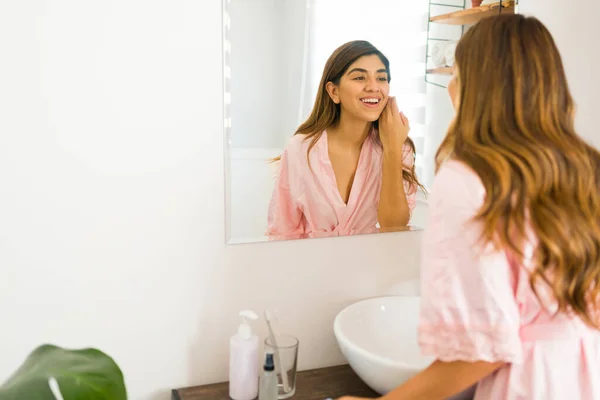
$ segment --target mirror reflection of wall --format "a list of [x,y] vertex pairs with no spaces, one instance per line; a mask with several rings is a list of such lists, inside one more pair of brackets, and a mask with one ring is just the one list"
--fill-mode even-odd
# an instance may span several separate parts
[[[410,121],[410,136],[416,147],[415,171],[422,184],[428,185],[426,176],[433,176],[424,157],[426,145],[426,111],[425,52],[428,5],[427,1],[363,0],[230,0],[228,6],[230,25],[226,40],[230,53],[227,68],[230,73],[230,92],[228,146],[228,183],[227,194],[229,243],[267,241],[267,213],[278,169],[277,163],[268,163],[269,159],[279,156],[300,124],[305,121],[312,109],[325,63],[334,50],[348,41],[357,40],[369,41],[389,59],[392,80],[389,85],[390,95],[395,96],[399,108]],[[408,226],[392,230],[416,230],[415,220],[422,218],[423,210],[418,207],[413,211]]]

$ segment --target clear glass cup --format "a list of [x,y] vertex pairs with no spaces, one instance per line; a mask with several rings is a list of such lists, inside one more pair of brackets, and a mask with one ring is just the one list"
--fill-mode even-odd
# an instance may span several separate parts
[[[264,342],[265,346],[265,353],[273,353],[274,357],[275,368],[278,384],[278,399],[286,399],[294,395],[296,390],[296,377],[299,343],[298,339],[290,335],[275,335],[275,344],[271,337],[267,337]],[[283,373],[287,378],[287,382],[284,383]],[[287,387],[283,384],[287,383]]]

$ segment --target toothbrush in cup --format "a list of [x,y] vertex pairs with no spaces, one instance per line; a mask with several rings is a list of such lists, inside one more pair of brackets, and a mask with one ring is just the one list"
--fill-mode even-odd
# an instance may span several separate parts
[[284,369],[281,359],[280,355],[279,350],[273,328],[271,322],[275,319],[272,313],[268,310],[264,312],[265,321],[266,320],[270,338],[272,344],[274,348],[275,364],[275,370],[281,375],[284,392],[289,392],[290,390],[287,373]]

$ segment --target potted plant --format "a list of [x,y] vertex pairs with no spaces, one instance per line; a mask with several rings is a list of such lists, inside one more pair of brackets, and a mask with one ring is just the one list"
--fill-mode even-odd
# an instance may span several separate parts
[[96,400],[127,400],[126,389],[122,372],[117,364],[111,357],[99,350],[91,348],[71,350],[48,344],[44,344],[32,351],[23,363],[0,387],[0,400],[73,400],[77,399]]

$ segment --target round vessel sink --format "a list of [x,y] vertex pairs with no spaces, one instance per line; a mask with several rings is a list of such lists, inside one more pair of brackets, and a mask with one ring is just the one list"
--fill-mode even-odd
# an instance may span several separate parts
[[385,394],[409,379],[428,366],[434,359],[430,357],[425,357],[420,354],[417,329],[418,325],[420,302],[420,296],[390,296],[362,300],[347,307],[336,316],[334,323],[334,332],[339,346],[350,366],[367,385],[380,394]]

